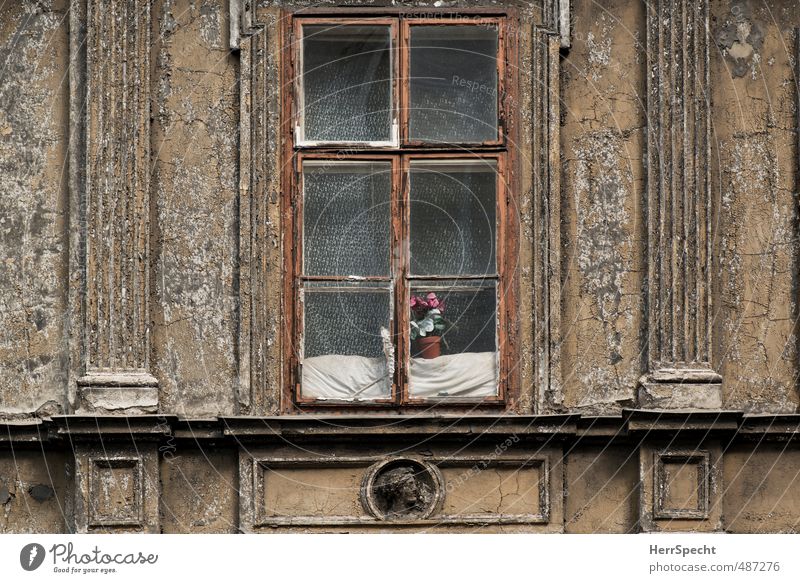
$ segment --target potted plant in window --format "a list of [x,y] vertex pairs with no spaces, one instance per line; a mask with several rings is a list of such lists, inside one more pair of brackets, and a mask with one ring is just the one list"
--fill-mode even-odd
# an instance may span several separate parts
[[411,340],[414,344],[412,355],[427,359],[438,358],[441,354],[442,335],[447,327],[447,322],[443,316],[445,308],[444,303],[432,292],[424,296],[418,295],[412,295],[410,302],[411,312],[410,328]]

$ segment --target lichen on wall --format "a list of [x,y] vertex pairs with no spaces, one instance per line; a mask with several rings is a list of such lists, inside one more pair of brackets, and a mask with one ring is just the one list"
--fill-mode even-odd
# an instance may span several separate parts
[[58,412],[64,407],[67,366],[63,321],[65,312],[66,280],[66,167],[67,122],[66,118],[68,41],[67,36],[67,10],[63,2],[38,2],[27,0],[0,5],[0,161],[0,321],[0,416],[25,414],[37,411],[44,416]]

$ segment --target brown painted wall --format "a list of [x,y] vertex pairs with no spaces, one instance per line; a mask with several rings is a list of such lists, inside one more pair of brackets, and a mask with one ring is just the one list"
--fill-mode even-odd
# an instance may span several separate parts
[[[638,395],[642,376],[648,374],[648,130],[648,4],[626,0],[571,1],[570,47],[559,49],[541,2],[509,2],[522,14],[520,74],[522,176],[518,196],[521,226],[519,331],[522,354],[519,398],[513,409],[521,424],[477,443],[434,418],[419,433],[403,433],[404,422],[375,433],[364,432],[364,413],[345,431],[315,440],[326,423],[300,430],[279,426],[282,445],[256,427],[232,431],[228,420],[240,415],[271,415],[280,411],[280,317],[278,197],[281,177],[274,171],[251,184],[243,151],[275,171],[285,162],[277,157],[278,113],[274,109],[279,2],[261,2],[253,18],[265,26],[266,39],[233,23],[244,40],[232,51],[227,0],[158,0],[136,4],[150,7],[148,71],[149,187],[147,250],[147,371],[158,382],[156,406],[130,399],[117,411],[103,403],[87,411],[79,396],[83,373],[84,301],[98,281],[81,281],[79,221],[86,152],[81,107],[75,108],[87,55],[104,56],[101,47],[75,48],[87,26],[85,2],[23,0],[0,6],[0,532],[48,532],[128,529],[170,532],[224,532],[291,529],[284,524],[264,527],[259,512],[303,513],[302,498],[313,494],[316,483],[342,483],[341,493],[323,491],[317,518],[293,528],[310,530],[392,529],[357,515],[352,524],[329,522],[352,505],[358,515],[360,482],[375,460],[403,456],[421,460],[457,454],[471,458],[509,460],[502,471],[481,469],[457,495],[448,490],[440,512],[448,513],[459,498],[494,518],[401,524],[392,528],[500,531],[633,532],[648,530],[796,531],[800,522],[798,422],[798,184],[798,31],[800,11],[795,0],[709,0],[709,5],[710,191],[711,368],[721,376],[721,402],[696,408],[726,414],[678,422],[668,415],[652,422],[658,441],[640,428],[651,422]],[[95,447],[103,435],[115,435],[120,467],[152,485],[160,499],[156,512],[134,497],[143,512],[140,526],[104,526],[101,508],[87,508],[82,472],[107,478]],[[244,193],[265,198],[250,227],[264,234],[250,259],[268,267],[261,295],[272,306],[253,316],[253,353],[242,339],[242,273]],[[241,483],[280,457],[295,463],[302,487],[278,484],[261,507]],[[494,520],[517,509],[501,507],[504,487],[528,479],[517,504],[543,508],[537,490],[548,493],[546,520]],[[127,442],[110,425],[78,431],[66,420],[97,412],[135,420]],[[689,491],[689,507],[707,503],[704,518],[670,518],[670,503],[701,475],[709,491]],[[308,453],[354,457],[348,468],[306,468]],[[544,227],[536,204],[541,191],[548,193],[554,223]],[[551,265],[543,265],[539,233],[558,243]],[[543,179],[539,157],[543,139],[551,139],[548,177]],[[549,475],[528,472],[524,459],[546,457]],[[521,442],[493,458],[495,445],[516,435]],[[467,470],[450,470],[435,460],[449,485]],[[549,305],[536,294],[548,277],[553,295]],[[675,463],[689,466],[665,492]],[[477,427],[492,431],[491,412],[482,411]],[[264,105],[263,124],[249,110]],[[538,70],[553,73],[547,84],[535,76]],[[141,440],[147,455],[130,454]],[[554,117],[537,116],[543,103]],[[543,321],[554,322],[545,339]],[[696,438],[708,429],[713,440]],[[407,2],[424,10],[427,2]]]

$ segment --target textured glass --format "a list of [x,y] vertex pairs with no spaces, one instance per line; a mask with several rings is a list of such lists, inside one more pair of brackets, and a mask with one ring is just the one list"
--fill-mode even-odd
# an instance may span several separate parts
[[325,355],[355,355],[374,358],[383,357],[385,352],[384,341],[381,331],[382,327],[388,332],[390,328],[390,293],[388,289],[366,284],[332,283],[308,283],[304,284],[303,300],[304,316],[304,340],[303,353],[305,359]]
[[492,26],[411,26],[409,137],[413,141],[456,143],[476,143],[496,140],[498,136],[497,123],[498,80],[497,63],[498,31]]
[[[461,281],[419,282],[412,287],[411,294],[426,299],[433,292],[441,303],[439,307],[443,317],[444,329],[439,331],[438,353],[430,354],[430,345],[425,346],[418,339],[410,342],[410,360],[408,364],[410,394],[417,398],[447,398],[480,399],[497,395],[498,384],[496,290],[494,281]],[[428,334],[422,342],[431,342]]]
[[391,163],[326,162],[303,163],[304,205],[303,245],[304,253],[304,271],[305,275],[374,276],[388,276],[390,271]]
[[[442,355],[470,352],[487,352],[496,350],[496,289],[494,281],[433,281],[415,283],[410,294],[423,297],[430,293],[435,293],[438,299],[444,303],[443,315],[446,327],[441,335],[443,339],[441,350]],[[415,356],[413,341],[411,356]]]
[[305,284],[303,290],[304,326],[301,377],[301,395],[312,399],[365,400],[381,399],[390,396],[394,363],[394,354],[390,334],[391,295],[389,289],[370,284],[319,282]]
[[389,26],[308,25],[303,27],[303,64],[302,68],[304,136],[306,141],[362,142],[367,141],[390,141],[392,120],[391,38]]
[[411,208],[410,229],[410,268],[413,275],[473,275],[494,274],[496,270],[495,248],[496,214],[496,164],[492,161],[474,162],[413,162],[411,166],[410,189]]

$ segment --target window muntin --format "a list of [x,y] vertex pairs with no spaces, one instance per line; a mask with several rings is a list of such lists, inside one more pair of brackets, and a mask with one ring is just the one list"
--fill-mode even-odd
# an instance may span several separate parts
[[[321,143],[304,142],[299,128],[294,133],[297,193],[290,211],[297,226],[292,251],[297,327],[294,334],[296,366],[290,366],[297,404],[353,405],[357,404],[504,403],[505,321],[508,308],[503,297],[506,218],[506,155],[499,95],[505,76],[502,18],[477,18],[470,24],[442,24],[403,18],[387,19],[404,32],[396,46],[400,86],[397,115],[401,125],[398,144],[339,142],[343,135],[329,134],[333,141]],[[492,127],[486,142],[470,144],[469,150],[448,141],[462,139],[472,129],[467,125],[458,126],[462,134],[442,135],[426,143],[409,140],[410,83],[401,83],[410,70],[410,40],[415,26],[430,36],[434,30],[444,30],[443,43],[457,46],[466,38],[482,38],[496,45],[496,66],[482,78],[495,80],[495,88],[484,87],[481,98],[491,114],[473,127]],[[412,295],[435,293],[445,300],[453,327],[441,332],[441,355],[424,362],[410,333],[410,304]],[[325,28],[371,23],[377,19],[324,19]],[[294,33],[312,25],[319,26],[322,19],[295,17]],[[302,95],[303,74],[295,76],[300,88],[294,95]],[[458,90],[470,93],[470,87],[456,83]],[[389,315],[385,316],[383,299],[388,297]],[[352,306],[371,311],[369,317]],[[322,331],[310,331],[309,326],[321,326]],[[469,29],[452,35],[454,28]],[[347,338],[336,338],[336,330]]]

